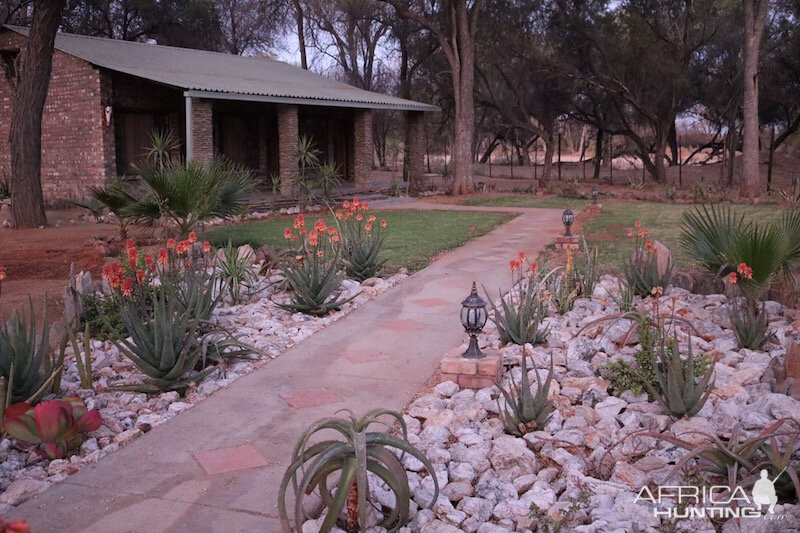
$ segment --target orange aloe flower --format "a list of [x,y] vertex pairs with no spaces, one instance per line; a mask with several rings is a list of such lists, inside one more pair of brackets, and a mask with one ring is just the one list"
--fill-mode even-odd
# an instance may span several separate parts
[[737,284],[738,280],[737,274],[734,272],[730,272],[726,277],[726,281],[731,284]]
[[168,260],[168,254],[167,249],[163,247],[159,249],[158,254],[158,264],[163,265],[167,264]]
[[195,243],[197,240],[197,236],[195,232],[190,232],[188,235],[188,242],[191,244]]

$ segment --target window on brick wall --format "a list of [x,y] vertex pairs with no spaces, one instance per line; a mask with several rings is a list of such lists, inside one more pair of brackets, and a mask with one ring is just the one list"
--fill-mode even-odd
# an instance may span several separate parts
[[5,51],[0,51],[0,58],[2,62],[5,78],[10,79],[16,79],[17,77],[19,55],[19,51],[14,50],[12,51]]

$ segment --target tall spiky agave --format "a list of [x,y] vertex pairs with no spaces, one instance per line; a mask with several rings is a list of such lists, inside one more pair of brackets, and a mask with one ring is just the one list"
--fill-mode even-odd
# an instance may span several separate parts
[[497,306],[484,287],[484,291],[486,294],[494,313],[494,321],[497,327],[500,339],[503,344],[511,343],[524,346],[527,342],[534,345],[544,343],[549,331],[549,326],[541,327],[542,322],[547,315],[546,307],[542,298],[541,283],[534,279],[520,282],[516,298],[513,291],[506,298],[500,293],[500,306]]
[[505,401],[503,406],[497,399],[500,415],[507,433],[520,437],[529,432],[542,428],[555,408],[548,396],[553,375],[553,362],[552,355],[547,378],[543,384],[537,368],[534,361],[537,384],[537,392],[532,395],[527,365],[527,354],[524,347],[521,366],[522,375],[519,385],[511,376],[511,383],[509,389],[498,386]]
[[665,335],[661,336],[660,342],[657,347],[658,355],[658,361],[652,368],[660,386],[659,392],[646,379],[644,382],[650,393],[654,397],[675,417],[691,417],[701,410],[714,387],[714,383],[710,381],[714,370],[714,363],[709,364],[708,371],[697,381],[694,374],[695,362],[692,350],[691,341],[689,341],[686,361],[682,358],[677,338],[677,333],[673,331],[673,337],[667,340]]
[[60,377],[64,360],[52,356],[49,341],[49,326],[46,303],[43,312],[41,335],[37,337],[37,329],[32,300],[29,300],[29,312],[27,316],[23,312],[14,311],[9,319],[4,323],[0,320],[0,377],[3,383],[1,401],[4,407],[19,402],[34,403],[44,394],[53,389],[60,390]]
[[[384,509],[384,519],[380,525],[390,531],[396,531],[407,523],[409,518],[410,490],[406,471],[397,455],[408,454],[421,462],[434,481],[434,494],[428,507],[432,508],[438,497],[439,487],[433,466],[424,454],[411,445],[407,438],[407,429],[401,413],[383,409],[374,409],[358,420],[349,410],[346,417],[332,417],[319,420],[305,431],[295,447],[291,462],[284,475],[279,489],[278,508],[284,532],[292,532],[286,502],[290,482],[293,488],[295,529],[300,530],[308,516],[304,510],[305,497],[317,489],[325,508],[325,515],[319,531],[323,533],[330,532],[340,521],[350,531],[366,531],[369,502],[369,486],[368,473],[375,475],[394,493],[396,503],[394,509]],[[369,431],[370,426],[377,425],[390,426],[383,418],[384,415],[400,426],[400,435],[394,436],[383,432]],[[330,438],[309,446],[311,438],[325,429],[338,433],[337,438]]]
[[146,305],[130,300],[125,302],[120,309],[120,314],[130,339],[114,341],[121,354],[129,359],[147,376],[146,383],[142,385],[115,387],[120,390],[138,390],[146,392],[182,390],[215,370],[223,357],[239,357],[254,352],[252,348],[238,341],[225,331],[210,326],[203,316],[207,309],[208,303],[204,293],[197,289],[183,294],[173,283],[167,283],[159,287],[152,287]]
[[284,261],[283,274],[292,290],[291,301],[285,304],[276,303],[277,306],[293,313],[297,312],[317,316],[322,316],[333,310],[337,310],[343,305],[354,299],[356,295],[345,299],[339,297],[340,289],[343,276],[339,269],[339,251],[335,252],[334,258],[320,257],[313,250],[310,252],[302,252],[295,258]]

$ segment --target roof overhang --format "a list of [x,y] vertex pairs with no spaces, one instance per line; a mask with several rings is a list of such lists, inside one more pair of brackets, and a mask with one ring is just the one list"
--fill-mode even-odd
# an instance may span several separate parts
[[431,112],[438,112],[442,110],[437,106],[428,104],[410,105],[400,104],[370,103],[351,101],[341,101],[329,99],[297,98],[291,97],[222,92],[216,91],[188,90],[183,92],[185,97],[221,100],[256,102],[282,104],[365,109],[376,109]]

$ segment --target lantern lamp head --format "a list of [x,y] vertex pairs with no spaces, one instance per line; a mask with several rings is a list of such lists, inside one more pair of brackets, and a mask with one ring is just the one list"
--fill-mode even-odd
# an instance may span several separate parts
[[487,320],[486,302],[478,294],[475,281],[473,282],[470,295],[462,301],[462,306],[460,318],[465,331],[469,334],[470,338],[469,348],[461,355],[468,358],[481,358],[485,356],[480,350],[477,341],[477,337],[481,332]]
[[563,213],[562,217],[562,221],[565,227],[565,232],[564,236],[569,237],[573,236],[570,229],[574,221],[574,215],[571,209],[566,209]]
[[592,204],[596,205],[598,203],[599,191],[596,186],[591,189]]

